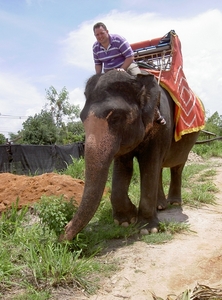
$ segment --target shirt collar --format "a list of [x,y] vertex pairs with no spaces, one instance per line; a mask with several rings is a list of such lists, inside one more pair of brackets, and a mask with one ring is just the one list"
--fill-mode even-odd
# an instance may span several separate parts
[[101,48],[104,50],[107,50],[105,51],[109,50],[110,46],[111,47],[112,42],[112,38],[109,34],[109,44],[107,48],[107,49],[103,47],[101,43],[99,43]]

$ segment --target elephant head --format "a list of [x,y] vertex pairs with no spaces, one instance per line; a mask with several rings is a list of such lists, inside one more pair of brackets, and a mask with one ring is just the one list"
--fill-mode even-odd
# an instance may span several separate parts
[[85,185],[81,203],[76,213],[66,227],[65,232],[64,239],[70,240],[88,224],[99,206],[106,182],[110,165],[113,159],[130,152],[138,146],[153,129],[153,123],[155,116],[155,110],[159,102],[160,89],[153,75],[140,75],[133,77],[125,72],[114,70],[104,74],[92,76],[86,83],[85,92],[86,102],[80,116],[83,123],[86,135],[85,146]]

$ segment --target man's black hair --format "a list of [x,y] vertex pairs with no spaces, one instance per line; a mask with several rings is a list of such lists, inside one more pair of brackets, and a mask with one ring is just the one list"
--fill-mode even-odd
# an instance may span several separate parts
[[107,28],[105,24],[101,22],[96,23],[93,27],[93,32],[95,32],[95,29],[101,27],[103,27],[103,29],[107,30]]

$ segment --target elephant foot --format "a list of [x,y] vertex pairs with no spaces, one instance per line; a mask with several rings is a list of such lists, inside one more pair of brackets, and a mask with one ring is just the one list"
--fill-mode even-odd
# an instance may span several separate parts
[[168,199],[168,203],[171,205],[177,206],[181,206],[182,204],[182,200],[177,198],[174,199],[170,198],[172,199]]
[[159,211],[164,210],[166,209],[166,206],[161,204],[160,203],[157,207],[157,210],[161,210]]
[[140,226],[140,234],[142,235],[146,235],[154,233],[158,233],[159,229],[159,221],[157,217],[154,217],[150,218],[140,218],[139,224]]
[[135,224],[137,222],[137,218],[136,217],[132,217],[134,218],[131,218],[130,223],[128,222],[124,222],[120,223],[117,219],[114,219],[114,223],[117,225],[120,225],[124,227],[127,227],[131,224]]
[[168,204],[166,199],[165,196],[160,196],[158,197],[157,206],[157,210],[161,210],[159,211],[164,210],[167,208],[167,204]]
[[135,224],[137,221],[137,208],[132,203],[132,205],[128,211],[126,212],[115,211],[113,208],[113,214],[114,222],[116,225],[120,225],[124,227],[128,227],[131,224]]

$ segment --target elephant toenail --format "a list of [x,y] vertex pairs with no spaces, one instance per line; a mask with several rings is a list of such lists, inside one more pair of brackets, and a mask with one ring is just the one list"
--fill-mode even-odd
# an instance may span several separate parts
[[119,221],[116,219],[114,219],[114,223],[117,225],[119,225]]
[[152,233],[158,233],[158,229],[157,228],[153,228],[149,231]]
[[131,218],[130,222],[131,224],[135,224],[137,222],[137,218],[136,217],[132,217],[134,218]]
[[140,232],[141,235],[148,235],[149,233],[150,232],[146,229],[141,229]]
[[121,225],[121,226],[126,227],[130,226],[129,225],[129,223],[127,222],[123,222]]

